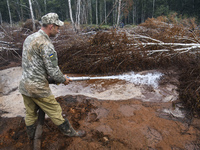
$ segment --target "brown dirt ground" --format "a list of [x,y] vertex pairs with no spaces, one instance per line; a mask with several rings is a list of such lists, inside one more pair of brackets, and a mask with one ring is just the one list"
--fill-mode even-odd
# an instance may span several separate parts
[[[50,150],[79,149],[83,150],[104,149],[126,150],[130,149],[169,150],[169,149],[178,150],[186,149],[189,150],[198,149],[198,135],[200,134],[198,125],[200,120],[194,119],[190,125],[187,119],[178,119],[170,115],[162,114],[161,110],[167,107],[168,108],[172,107],[170,103],[157,103],[143,102],[134,99],[119,101],[103,101],[79,95],[80,96],[70,96],[58,97],[57,100],[60,103],[63,110],[63,115],[67,117],[75,129],[84,129],[87,133],[85,137],[75,137],[71,138],[64,136],[52,122],[49,118],[45,118],[45,123],[43,127],[42,142],[41,149],[46,150]],[[14,118],[0,118],[0,150],[13,150],[17,149],[24,150],[33,149],[33,141],[28,140],[25,127],[24,118],[18,117]]]

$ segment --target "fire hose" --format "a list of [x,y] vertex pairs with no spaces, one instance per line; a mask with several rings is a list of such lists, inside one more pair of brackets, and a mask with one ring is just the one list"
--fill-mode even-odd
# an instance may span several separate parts
[[70,80],[75,81],[79,81],[90,80],[92,78],[90,77],[68,77]]

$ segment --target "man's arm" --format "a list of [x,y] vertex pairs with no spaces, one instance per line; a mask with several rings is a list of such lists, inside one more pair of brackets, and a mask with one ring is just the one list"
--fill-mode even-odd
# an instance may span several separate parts
[[53,46],[52,45],[44,47],[43,52],[43,60],[45,67],[46,70],[48,75],[49,75],[52,81],[55,81],[55,83],[61,83],[65,84],[65,85],[69,83],[70,80],[65,76],[63,74],[60,69],[58,65],[58,60],[56,51],[55,51]]

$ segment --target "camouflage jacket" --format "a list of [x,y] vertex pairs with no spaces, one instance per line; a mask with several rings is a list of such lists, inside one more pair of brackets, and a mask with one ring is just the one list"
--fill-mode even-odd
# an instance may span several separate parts
[[27,96],[32,97],[38,98],[39,97],[47,97],[51,95],[52,95],[52,93],[49,87],[48,79],[48,75],[49,76],[54,79],[57,83],[61,83],[65,81],[65,78],[60,70],[58,66],[58,63],[57,54],[51,41],[49,37],[43,30],[39,30],[39,31],[33,34],[28,36],[24,42],[23,46],[22,63],[22,80],[20,81],[19,90],[20,93]]

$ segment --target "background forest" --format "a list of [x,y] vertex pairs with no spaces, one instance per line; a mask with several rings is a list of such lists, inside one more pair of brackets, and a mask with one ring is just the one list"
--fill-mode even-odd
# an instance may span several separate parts
[[71,21],[70,16],[70,12],[69,1],[71,4],[71,8],[72,16],[75,22],[79,21],[81,25],[82,24],[98,24],[105,23],[103,24],[113,25],[118,24],[122,21],[126,24],[139,24],[143,22],[148,18],[157,17],[162,15],[166,16],[174,12],[178,13],[178,17],[194,17],[199,21],[200,8],[200,0],[72,0],[10,0],[0,0],[0,23],[5,22],[11,23],[14,22],[21,22],[26,21],[26,19],[31,19],[30,2],[32,3],[33,13],[36,20],[40,20],[41,16],[49,12],[55,12],[59,15],[61,20]]

